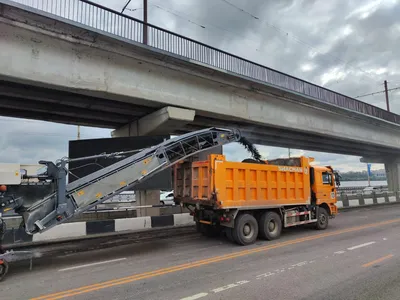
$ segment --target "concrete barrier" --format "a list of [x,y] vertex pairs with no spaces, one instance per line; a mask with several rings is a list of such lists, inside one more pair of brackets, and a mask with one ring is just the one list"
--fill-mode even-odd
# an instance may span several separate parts
[[346,208],[358,207],[374,205],[379,205],[383,204],[400,202],[400,192],[385,192],[378,194],[374,193],[367,195],[360,194],[352,195],[347,194],[343,193],[338,197],[337,205],[339,209]]
[[[148,217],[126,218],[98,220],[91,220],[83,222],[74,222],[62,224],[43,233],[33,235],[27,235],[23,228],[12,228],[7,230],[4,239],[3,244],[8,247],[11,245],[54,242],[79,239],[95,237],[120,233],[125,233],[165,227],[184,226],[194,225],[193,218],[189,213],[183,213],[181,214],[174,214]],[[365,195],[351,195],[341,194],[338,198],[337,205],[340,210],[358,207],[396,203],[400,203],[400,192],[394,193],[386,192],[388,193]],[[14,221],[20,223],[20,219]]]
[[10,245],[27,244],[47,242],[56,242],[61,241],[95,237],[120,233],[125,233],[153,229],[151,228],[173,227],[194,225],[193,219],[194,218],[187,213],[170,215],[145,217],[119,219],[111,220],[104,220],[80,222],[75,222],[62,224],[42,233],[31,235],[26,234],[23,228],[13,228],[6,231],[3,242],[3,246],[10,247]]

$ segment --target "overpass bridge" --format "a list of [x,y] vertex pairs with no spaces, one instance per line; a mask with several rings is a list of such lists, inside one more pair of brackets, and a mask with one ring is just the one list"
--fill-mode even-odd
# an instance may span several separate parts
[[0,45],[3,54],[0,58],[0,115],[81,125],[114,128],[113,136],[132,136],[169,133],[177,134],[209,126],[239,127],[253,142],[258,144],[362,156],[367,160],[376,159],[383,160],[389,173],[389,188],[400,190],[398,160],[400,150],[400,116],[360,101],[266,67],[152,25],[148,24],[148,43],[143,45],[143,22],[88,1],[0,0]]

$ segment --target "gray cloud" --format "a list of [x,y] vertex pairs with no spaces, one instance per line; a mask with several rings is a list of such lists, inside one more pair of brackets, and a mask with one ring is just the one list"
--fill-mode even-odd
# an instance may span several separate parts
[[[278,70],[321,85],[350,96],[355,96],[383,90],[383,80],[388,80],[390,89],[400,85],[400,60],[396,52],[400,47],[400,18],[400,2],[395,0],[311,1],[292,0],[276,1],[254,0],[250,1],[228,0],[234,5],[241,8],[244,12],[221,0],[149,0],[149,22],[159,26],[203,42]],[[22,160],[35,160],[45,154],[52,158],[57,158],[66,154],[67,140],[75,138],[76,128],[72,126],[40,124],[33,122],[8,122],[7,130],[0,139],[3,150],[0,154],[1,161]],[[294,154],[313,155],[320,164],[332,164],[336,168],[344,170],[366,168],[356,157],[293,150]],[[142,18],[142,0],[132,0],[126,13],[134,17]],[[227,146],[224,150],[229,159],[238,160],[248,156],[236,146]],[[287,149],[271,147],[261,147],[261,152],[268,158],[286,155]],[[97,0],[96,2],[114,9],[120,11],[127,0]],[[366,102],[385,108],[384,93],[360,99]],[[400,91],[390,93],[392,111],[400,113]],[[109,131],[99,131],[95,129],[84,129],[87,136],[109,136]]]
[[[68,142],[77,138],[77,127],[75,126],[45,122],[26,120],[22,120],[11,118],[0,118],[0,125],[2,129],[2,134],[0,140],[0,162],[5,163],[36,163],[40,160],[50,160],[54,161],[68,154]],[[110,130],[84,127],[81,127],[81,139],[104,137],[110,137]]]

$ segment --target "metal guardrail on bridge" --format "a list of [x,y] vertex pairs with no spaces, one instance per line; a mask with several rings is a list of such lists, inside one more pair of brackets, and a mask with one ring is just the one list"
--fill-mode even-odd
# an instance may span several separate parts
[[[400,124],[400,116],[366,103],[280,72],[242,58],[156,26],[147,23],[148,38],[147,45],[179,56],[243,76],[304,95],[320,101],[395,123]],[[17,3],[76,22],[101,31],[139,43],[143,43],[143,22],[100,5],[84,0],[0,0],[0,3]]]

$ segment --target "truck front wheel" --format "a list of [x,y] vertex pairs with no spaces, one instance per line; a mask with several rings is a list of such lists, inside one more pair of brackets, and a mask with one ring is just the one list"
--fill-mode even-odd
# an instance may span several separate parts
[[271,240],[279,238],[282,230],[282,222],[280,217],[276,212],[270,211],[266,211],[268,212],[263,213],[259,220],[259,229],[260,237],[264,239]]
[[319,210],[318,215],[318,219],[316,223],[316,229],[321,230],[323,230],[327,228],[328,227],[328,223],[329,217],[328,213],[326,209],[322,207],[319,207],[318,210]]
[[258,225],[256,219],[252,215],[248,214],[243,214],[236,217],[235,223],[232,234],[233,238],[237,244],[242,245],[248,245],[252,244],[256,241],[258,234]]

